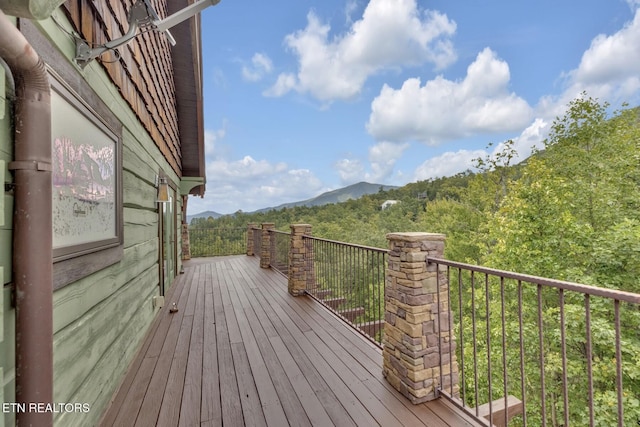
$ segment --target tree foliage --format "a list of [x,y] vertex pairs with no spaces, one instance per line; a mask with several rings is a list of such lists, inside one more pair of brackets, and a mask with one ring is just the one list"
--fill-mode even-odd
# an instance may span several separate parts
[[[568,105],[566,113],[554,121],[543,149],[516,165],[513,140],[501,143],[497,154],[476,161],[477,172],[467,171],[452,177],[426,180],[338,204],[248,214],[240,212],[217,219],[200,219],[193,222],[194,228],[245,227],[247,223],[274,222],[279,229],[287,230],[291,223],[312,223],[314,236],[377,247],[386,247],[385,233],[400,231],[423,231],[447,234],[446,258],[535,275],[640,293],[640,110],[636,108],[609,113],[609,106],[583,94]],[[550,425],[561,425],[564,402],[561,385],[563,376],[559,296],[557,291],[538,294],[536,289],[523,289],[523,333],[526,343],[536,343],[541,327],[544,337],[544,355],[540,355],[538,344],[525,346],[528,405],[541,405],[539,360],[544,359],[544,372],[547,383],[546,416]],[[485,306],[465,305],[462,318],[474,311],[490,320],[491,329],[474,336],[469,328],[464,330],[462,351],[470,357],[476,347],[492,342],[490,358],[478,361],[479,369],[487,369],[488,360],[497,367],[503,365],[503,351],[508,351],[507,362],[510,377],[519,391],[519,355],[518,318],[507,316],[507,326],[503,331],[499,317],[503,307],[507,313],[518,313],[517,285],[507,283],[504,303],[495,300],[501,284],[491,282],[489,288],[468,286],[460,291],[467,295],[473,292],[480,300],[491,297],[488,314],[482,314]],[[592,360],[596,425],[612,425],[616,422],[615,353],[614,309],[611,301],[594,298],[591,302]],[[588,404],[585,392],[587,359],[584,297],[569,294],[563,296],[565,329],[569,334],[566,346],[570,425],[584,425],[588,420]],[[640,416],[640,309],[622,304],[621,309],[623,369],[624,425],[634,425]],[[472,404],[482,403],[501,394],[501,378],[497,378],[493,396],[481,395],[475,403],[474,379],[466,382]],[[390,198],[401,202],[382,211],[381,204]],[[532,414],[529,424],[541,424],[541,414]],[[478,379],[480,388],[486,387],[486,377]],[[538,325],[539,310],[543,318]]]

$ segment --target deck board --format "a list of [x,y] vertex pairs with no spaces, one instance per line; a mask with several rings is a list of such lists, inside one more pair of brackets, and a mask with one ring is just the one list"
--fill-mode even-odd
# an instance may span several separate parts
[[[220,390],[217,349],[216,331],[213,288],[212,282],[205,283],[204,308],[204,327],[203,350],[202,384],[201,397],[201,407],[200,416],[203,423],[209,421],[214,425],[221,425],[221,409]],[[206,273],[210,276],[212,272],[212,265],[205,265]]]
[[188,356],[180,412],[179,425],[188,426],[198,424],[200,421],[199,411],[194,411],[193,408],[199,408],[202,397],[203,358],[204,338],[204,324],[205,316],[204,310],[206,273],[201,271],[198,277],[196,295],[194,305],[193,318],[191,334],[191,344]]
[[[288,425],[287,417],[277,396],[277,392],[267,368],[265,361],[255,336],[262,333],[261,328],[252,328],[250,318],[254,313],[249,301],[244,292],[243,288],[239,286],[234,288],[230,295],[235,310],[249,363],[255,385],[263,410],[266,423],[271,426]],[[254,325],[257,325],[254,320]]]
[[[414,406],[390,386],[382,376],[380,349],[309,297],[292,297],[287,292],[286,278],[274,271],[262,269],[254,257],[237,256],[200,259],[186,264],[186,272],[178,278],[167,294],[166,306],[160,311],[111,404],[103,416],[101,425],[234,426],[373,426],[471,426],[478,425],[445,402],[436,401]],[[178,313],[169,313],[172,302],[177,302]]]
[[[214,306],[218,360],[222,419],[223,425],[240,425],[239,422],[243,419],[235,368],[233,358],[231,351],[231,341],[222,295],[222,288],[223,284],[218,281],[214,281]],[[224,275],[218,277],[224,281]],[[216,271],[225,269],[221,268]]]

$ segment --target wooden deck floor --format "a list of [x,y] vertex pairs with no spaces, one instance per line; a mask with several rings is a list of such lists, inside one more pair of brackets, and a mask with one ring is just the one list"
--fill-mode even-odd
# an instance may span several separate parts
[[[185,273],[178,278],[139,352],[102,420],[103,426],[221,426],[309,426],[375,426],[469,426],[474,424],[442,399],[414,407],[381,377],[381,351],[308,297],[292,297],[287,293],[286,279],[276,272],[259,268],[257,260],[251,257],[238,256],[192,260],[186,264]],[[175,300],[180,310],[169,314],[169,308]]]

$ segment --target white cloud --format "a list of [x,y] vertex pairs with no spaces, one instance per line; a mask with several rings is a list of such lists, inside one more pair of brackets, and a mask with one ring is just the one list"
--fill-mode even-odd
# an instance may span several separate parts
[[[424,180],[446,176],[450,176],[468,169],[475,170],[475,159],[479,158],[484,159],[487,155],[494,156],[504,148],[504,143],[499,143],[494,148],[490,154],[485,150],[460,150],[453,152],[446,152],[438,156],[429,159],[416,168],[413,177],[414,180]],[[542,142],[546,136],[550,123],[538,118],[517,137],[513,139],[514,143],[513,147],[516,152],[516,158],[511,160],[511,164],[516,164],[530,156],[533,148],[542,148]]]
[[241,158],[234,158],[232,147],[224,142],[226,135],[227,122],[224,120],[220,129],[205,129],[205,151],[207,184],[204,198],[190,198],[188,204],[188,215],[210,210],[222,213],[232,213],[238,210],[251,211],[284,203],[307,199],[316,196],[327,189],[311,170],[300,168],[293,168],[285,162],[274,162],[264,159],[257,159],[250,155],[245,155]]
[[601,34],[593,39],[590,47],[583,55],[579,67],[573,72],[573,78],[577,81],[586,84],[600,84],[612,82],[623,82],[631,78],[637,80],[640,70],[640,61],[636,60],[640,49],[640,10],[638,10],[633,21],[627,24],[623,29],[612,35],[608,36]]
[[521,129],[531,120],[532,110],[526,101],[508,90],[510,75],[508,64],[502,60],[490,49],[486,48],[479,53],[475,61],[468,66],[466,78],[459,82],[448,80],[441,76],[429,81],[423,86],[418,78],[407,79],[400,89],[396,90],[385,84],[380,93],[373,101],[371,107],[372,111],[366,128],[376,140],[401,141],[419,141],[431,145],[435,145],[441,142],[482,133],[513,131]]
[[634,19],[617,32],[611,35],[600,34],[593,39],[589,48],[583,53],[580,63],[577,68],[564,75],[565,82],[565,88],[562,94],[557,96],[546,96],[541,99],[537,109],[546,118],[550,119],[563,114],[569,102],[579,96],[582,92],[586,92],[589,96],[614,103],[627,102],[634,104],[640,101],[640,62],[636,59],[640,50],[640,10],[636,7],[640,5],[640,0],[629,2],[636,10]]
[[414,180],[423,180],[453,175],[468,169],[473,169],[474,164],[473,160],[479,158],[484,158],[487,153],[483,150],[460,150],[455,152],[447,152],[435,157],[428,159],[417,168],[414,173]]
[[399,144],[388,142],[381,142],[369,147],[368,153],[368,168],[365,168],[364,162],[359,159],[349,158],[345,158],[341,159],[334,164],[334,168],[337,172],[340,178],[342,185],[349,185],[360,181],[375,182],[382,182],[387,183],[394,172],[395,164],[409,146],[407,143]]
[[408,143],[399,144],[383,141],[369,148],[369,159],[371,167],[371,172],[365,175],[366,181],[379,182],[386,182],[393,172],[395,164],[402,155],[405,150],[409,147]]
[[[514,148],[518,154],[518,158],[512,163],[517,163],[525,159],[531,155],[534,148],[539,149],[543,149],[543,141],[548,134],[550,123],[541,118],[537,118],[516,138],[514,138]],[[495,148],[498,150],[500,146]]]
[[205,130],[204,140],[205,144],[205,155],[207,159],[209,159],[219,155],[220,147],[216,143],[224,138],[226,134],[226,120],[221,129],[211,130]]
[[364,167],[360,160],[354,159],[349,159],[345,158],[341,159],[334,164],[334,169],[338,172],[342,185],[349,185],[363,180],[364,176]]
[[220,89],[228,89],[229,83],[226,75],[224,69],[217,66],[212,68],[211,76],[211,80],[214,86]]
[[267,74],[271,73],[273,69],[273,65],[271,59],[266,55],[262,53],[255,53],[252,58],[251,63],[251,67],[246,65],[242,67],[242,74],[244,79],[248,81],[255,82],[259,81]]
[[348,0],[345,6],[345,20],[348,25],[352,24],[353,22],[352,16],[357,9],[358,8],[358,4],[356,0]]
[[[540,148],[554,118],[563,115],[569,102],[585,91],[590,96],[616,104],[626,100],[633,105],[640,101],[640,62],[632,60],[640,50],[640,0],[628,0],[635,12],[635,18],[618,31],[610,35],[601,34],[594,38],[575,69],[564,75],[564,90],[560,95],[541,97],[535,109],[535,114],[526,102],[507,90],[510,78],[508,65],[489,49],[485,49],[468,68],[465,80],[458,82],[449,81],[441,76],[422,85],[419,79],[408,79],[398,91],[386,85],[372,103],[372,111],[367,127],[371,135],[380,140],[406,141],[415,140],[431,144],[481,133],[515,131],[527,126],[513,142],[517,156],[513,163],[526,159],[531,153],[533,147]],[[450,175],[473,167],[473,159],[497,154],[504,144],[497,144],[490,153],[483,150],[463,150],[445,153],[426,161],[414,171],[414,179],[424,179]]]
[[196,209],[211,210],[222,213],[231,213],[241,209],[249,211],[313,197],[323,191],[323,184],[309,169],[293,169],[283,162],[273,163],[266,160],[257,160],[248,155],[238,160],[218,159],[207,163],[207,187],[204,200],[189,207],[189,214],[200,212]]
[[208,181],[214,181],[226,183],[257,183],[266,180],[271,176],[286,171],[287,166],[284,162],[275,163],[271,163],[265,160],[261,160],[257,161],[247,154],[242,159],[233,161],[228,161],[224,159],[217,159],[207,164],[207,177]]
[[240,209],[250,211],[271,206],[276,206],[283,203],[311,198],[323,191],[323,184],[310,170],[292,168],[284,162],[271,162],[265,159],[257,160],[250,155],[246,155],[239,159],[231,160],[231,151],[229,147],[221,143],[225,135],[224,129],[214,131],[206,130],[205,139],[207,186],[204,199],[191,198],[188,207],[190,214],[211,210],[221,213],[232,213]]
[[291,90],[296,87],[296,77],[292,74],[283,73],[278,76],[276,83],[271,87],[263,92],[264,96],[274,97],[278,97],[282,96],[287,93]]
[[361,19],[353,23],[348,32],[329,39],[330,26],[321,22],[313,11],[307,15],[307,27],[285,37],[286,46],[298,57],[298,70],[296,75],[286,73],[280,76],[275,86],[264,94],[272,96],[280,96],[291,90],[308,94],[326,103],[336,99],[349,99],[359,94],[367,78],[383,69],[432,63],[436,69],[442,69],[455,61],[456,55],[450,38],[455,32],[457,24],[439,12],[419,9],[415,0],[370,0]]

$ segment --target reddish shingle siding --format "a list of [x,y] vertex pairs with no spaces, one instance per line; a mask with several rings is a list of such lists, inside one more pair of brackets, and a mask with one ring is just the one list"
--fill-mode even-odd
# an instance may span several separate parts
[[[105,54],[102,63],[106,71],[166,159],[177,174],[181,177],[181,154],[176,107],[176,95],[172,63],[169,43],[164,35],[153,32],[148,32],[135,38],[126,45],[117,49],[121,55],[117,61],[113,55]],[[91,44],[102,44],[122,36],[128,28],[127,13],[132,2],[119,0],[111,0],[107,2],[83,0],[68,0],[65,5],[69,17],[82,37]],[[160,18],[166,16],[166,6],[164,1],[151,0]]]

